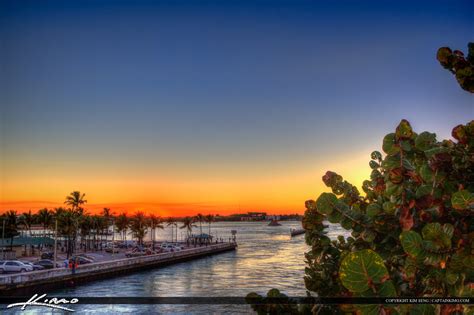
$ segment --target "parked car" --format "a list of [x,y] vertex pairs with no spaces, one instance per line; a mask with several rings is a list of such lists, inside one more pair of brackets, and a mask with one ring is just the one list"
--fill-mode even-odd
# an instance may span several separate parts
[[[37,261],[32,265],[37,266],[41,266],[45,269],[53,269],[54,267],[54,261],[47,259],[44,259]],[[60,265],[58,262],[56,267],[59,267]]]
[[105,250],[106,252],[111,253],[119,253],[119,249],[116,247],[109,246],[111,247],[107,247]]
[[53,259],[54,257],[54,253],[52,252],[45,252],[41,254],[41,259]]
[[40,265],[36,265],[30,262],[21,262],[24,264],[31,266],[33,269],[33,271],[41,270],[45,269],[44,267]]
[[160,245],[161,250],[164,252],[178,252],[182,250],[181,247],[176,246],[172,244],[164,243]]
[[137,243],[135,241],[129,240],[124,240],[126,241],[120,242],[118,243],[118,247],[121,248],[129,248],[137,246]]
[[15,272],[13,273],[22,272],[33,271],[33,267],[29,265],[25,264],[20,261],[16,261],[8,260],[9,261],[4,261],[2,265],[0,265],[0,273],[2,273]]
[[93,262],[95,261],[95,258],[91,256],[84,253],[80,254],[75,255],[77,256],[83,257]]
[[73,260],[77,261],[79,265],[87,264],[91,263],[95,262],[94,261],[90,259],[83,256],[76,256],[72,258],[74,259]]

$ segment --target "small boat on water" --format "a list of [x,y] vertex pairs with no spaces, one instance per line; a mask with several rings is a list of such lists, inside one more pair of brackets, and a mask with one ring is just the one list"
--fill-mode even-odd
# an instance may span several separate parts
[[281,225],[280,222],[279,224],[277,220],[273,219],[268,225],[269,226],[281,226]]
[[295,236],[300,235],[305,233],[305,229],[292,229],[291,228],[290,233],[292,237]]

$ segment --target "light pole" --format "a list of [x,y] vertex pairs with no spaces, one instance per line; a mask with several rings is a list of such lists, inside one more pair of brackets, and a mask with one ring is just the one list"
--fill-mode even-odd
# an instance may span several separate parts
[[112,220],[112,258],[114,258],[114,247],[115,243],[114,245],[115,228],[115,222],[116,221]]
[[4,254],[4,247],[5,231],[5,219],[3,219],[3,223],[2,236],[2,259],[5,259]]
[[173,243],[174,233],[173,225],[171,225],[171,243]]
[[57,258],[57,219],[55,219],[55,232],[54,249],[54,267],[52,268],[56,268],[57,264],[56,266]]

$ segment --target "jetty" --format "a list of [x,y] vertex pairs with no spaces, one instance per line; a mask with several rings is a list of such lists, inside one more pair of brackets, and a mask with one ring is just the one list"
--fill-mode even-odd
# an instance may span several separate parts
[[41,286],[41,290],[50,289],[83,282],[91,281],[103,278],[128,274],[134,271],[139,271],[159,267],[212,255],[224,252],[235,250],[238,245],[234,242],[229,242],[189,248],[176,252],[162,253],[137,257],[113,260],[80,265],[76,268],[74,275],[69,268],[59,268],[23,273],[0,275],[0,295],[14,292],[19,294],[31,291]]
[[303,230],[302,228],[300,229],[292,229],[291,228],[290,233],[292,237],[295,236],[303,234],[306,232],[304,228]]

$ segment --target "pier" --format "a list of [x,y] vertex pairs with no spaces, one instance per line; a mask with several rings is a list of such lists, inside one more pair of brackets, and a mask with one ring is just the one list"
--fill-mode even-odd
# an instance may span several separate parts
[[305,229],[292,229],[291,228],[290,233],[292,237],[295,236],[303,234],[305,234],[306,230],[305,232]]
[[127,274],[134,271],[138,271],[168,265],[179,262],[186,261],[220,253],[235,250],[238,245],[235,243],[221,243],[211,245],[185,249],[181,251],[177,252],[162,253],[131,258],[127,258],[81,265],[77,267],[73,275],[71,269],[63,268],[59,268],[23,273],[0,275],[0,293],[5,294],[6,292],[25,293],[39,287],[43,290],[67,285],[96,280],[103,278]]

